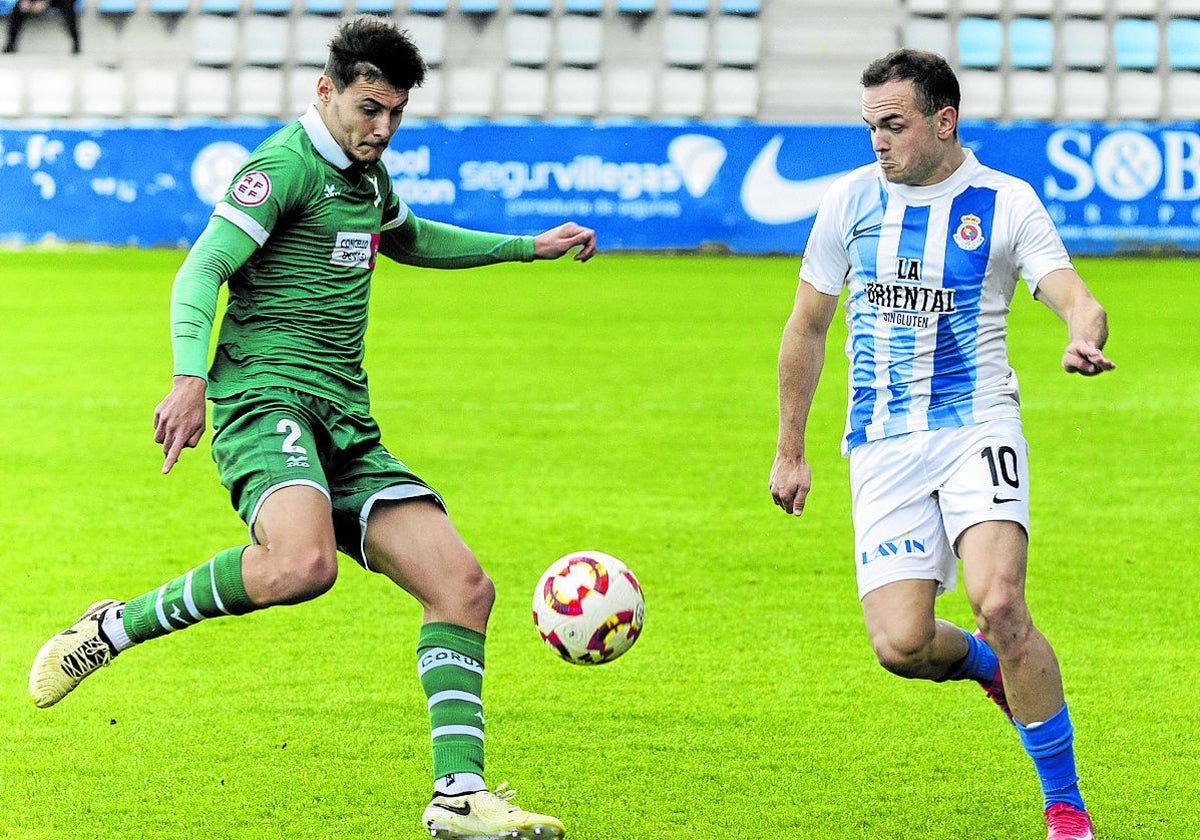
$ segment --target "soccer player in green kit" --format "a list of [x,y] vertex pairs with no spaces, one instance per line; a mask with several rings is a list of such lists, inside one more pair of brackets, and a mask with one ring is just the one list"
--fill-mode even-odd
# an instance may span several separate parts
[[[483,779],[484,731],[481,696],[486,628],[495,588],[448,518],[439,496],[383,447],[369,407],[366,375],[361,368],[371,274],[377,253],[417,267],[461,268],[514,260],[556,259],[576,248],[575,260],[586,261],[596,252],[594,231],[569,222],[534,237],[483,233],[418,219],[395,194],[380,157],[400,123],[410,90],[423,82],[425,66],[416,47],[385,18],[361,17],[343,22],[330,44],[329,60],[316,86],[317,101],[301,118],[278,131],[251,155],[185,260],[174,282],[171,306],[174,387],[155,410],[155,440],[164,447],[164,474],[204,434],[206,397],[213,402],[213,454],[222,481],[250,531],[250,544],[223,550],[198,567],[130,601],[101,600],[39,650],[30,674],[30,692],[38,707],[50,707],[126,648],[214,617],[303,602],[325,593],[336,581],[338,549],[407,590],[424,608],[417,653],[419,679],[429,700],[435,794],[421,817],[424,828],[435,838],[558,838],[565,832],[559,819],[516,808],[508,791],[489,791]],[[205,371],[219,285],[229,283],[229,298],[211,370]]]

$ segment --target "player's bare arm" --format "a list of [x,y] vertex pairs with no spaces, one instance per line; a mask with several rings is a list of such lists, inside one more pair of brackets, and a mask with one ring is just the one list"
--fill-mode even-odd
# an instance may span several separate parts
[[1114,369],[1116,365],[1101,352],[1108,338],[1107,314],[1093,296],[1077,273],[1069,269],[1060,269],[1049,274],[1039,282],[1036,296],[1062,319],[1068,328],[1068,343],[1062,358],[1062,367],[1066,372],[1092,376]]
[[154,413],[155,442],[162,445],[165,459],[161,472],[167,475],[177,461],[184,447],[193,448],[199,443],[204,431],[206,418],[205,407],[205,393],[206,381],[200,377],[181,375],[174,377],[172,389],[157,406]]
[[596,238],[595,231],[572,222],[568,222],[540,234],[534,238],[534,256],[538,259],[557,259],[576,247],[580,249],[572,258],[583,263],[596,254]]
[[837,297],[820,292],[806,282],[800,282],[793,311],[784,329],[779,356],[779,434],[776,454],[770,477],[770,489],[775,503],[788,513],[798,516],[802,514],[811,484],[811,473],[805,457],[804,442],[808,415],[823,366],[827,332],[837,307]]

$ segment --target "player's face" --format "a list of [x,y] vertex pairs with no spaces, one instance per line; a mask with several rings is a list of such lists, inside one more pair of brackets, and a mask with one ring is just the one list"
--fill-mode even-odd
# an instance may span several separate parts
[[961,152],[955,138],[957,115],[954,108],[946,107],[931,115],[922,114],[916,103],[916,95],[910,80],[891,80],[881,85],[864,89],[862,97],[862,115],[871,133],[872,145],[885,177],[894,183],[917,186],[936,183],[948,177],[958,165]]
[[408,91],[395,88],[383,80],[369,80],[361,76],[339,92],[329,76],[322,76],[318,83],[318,103],[325,122],[333,137],[352,162],[368,165],[378,161],[401,122],[404,108],[408,100]]

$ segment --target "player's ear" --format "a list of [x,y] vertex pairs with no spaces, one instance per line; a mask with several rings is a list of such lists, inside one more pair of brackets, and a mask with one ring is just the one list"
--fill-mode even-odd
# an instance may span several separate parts
[[316,89],[318,100],[323,103],[327,104],[332,97],[335,91],[335,86],[332,78],[327,75],[323,75],[318,78]]
[[953,106],[946,106],[938,111],[935,117],[936,130],[940,139],[948,139],[954,136],[957,128],[957,120],[958,116],[957,111]]

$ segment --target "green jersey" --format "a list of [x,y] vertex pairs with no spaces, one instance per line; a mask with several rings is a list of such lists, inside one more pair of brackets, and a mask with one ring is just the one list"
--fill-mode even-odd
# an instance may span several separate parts
[[531,238],[479,233],[417,219],[396,196],[384,165],[355,166],[347,157],[313,107],[303,117],[279,130],[253,152],[214,211],[213,219],[180,271],[173,294],[172,322],[177,374],[202,375],[219,283],[228,280],[229,298],[208,380],[208,396],[217,399],[271,386],[291,388],[349,406],[368,408],[367,377],[362,367],[371,275],[383,240],[385,254],[405,262],[442,267],[460,267],[533,257]]

